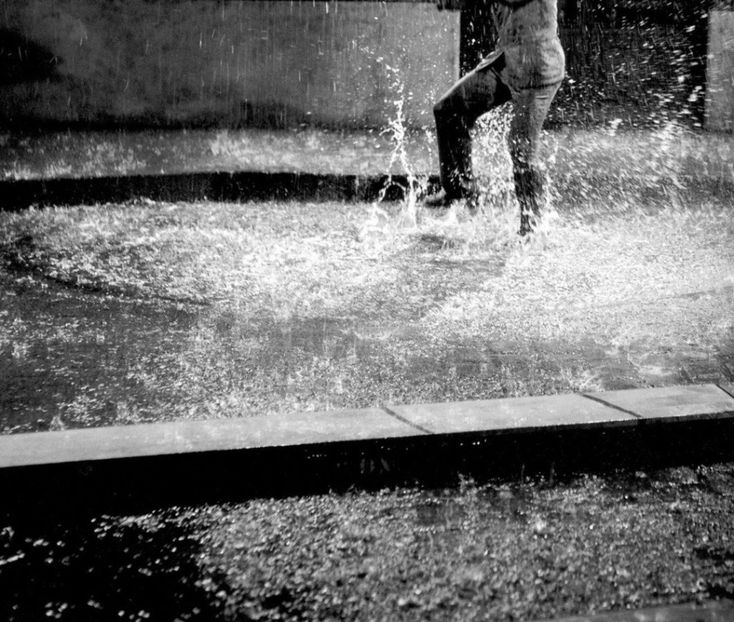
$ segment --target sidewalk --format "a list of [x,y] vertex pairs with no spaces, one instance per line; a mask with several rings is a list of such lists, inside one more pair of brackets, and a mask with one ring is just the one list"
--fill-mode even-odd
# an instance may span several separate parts
[[[34,136],[0,135],[0,209],[19,209],[32,205],[44,205],[126,201],[138,197],[167,201],[204,199],[223,200],[290,198],[309,200],[334,199],[374,201],[390,173],[403,182],[409,165],[411,173],[435,179],[438,166],[432,134],[408,134],[404,145],[406,162],[394,156],[398,146],[392,136],[375,131],[333,132],[308,129],[301,131],[228,130],[91,132],[62,133]],[[617,132],[564,129],[546,133],[543,157],[549,162],[551,174],[561,189],[588,188],[589,184],[622,186],[639,185],[658,191],[661,185],[688,185],[703,189],[730,188],[734,182],[734,145],[729,134],[693,133],[671,125],[657,131]],[[503,159],[503,137],[487,125],[479,131],[479,168],[490,169]]]

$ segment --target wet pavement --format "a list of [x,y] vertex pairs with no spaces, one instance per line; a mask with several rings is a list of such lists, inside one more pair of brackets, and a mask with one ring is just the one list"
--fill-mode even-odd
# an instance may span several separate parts
[[6,428],[54,429],[63,426],[60,413],[69,409],[82,425],[135,422],[138,409],[167,411],[177,400],[175,381],[163,391],[146,384],[145,377],[151,368],[164,375],[171,365],[166,362],[179,351],[196,322],[196,311],[177,306],[90,293],[78,293],[53,284],[39,286],[16,285],[5,276],[0,282],[2,287],[3,355],[0,361],[0,376],[3,380],[0,404]]
[[448,222],[428,215],[418,229],[400,229],[400,210],[394,206],[374,225],[374,206],[327,204],[150,204],[33,212],[5,218],[0,313],[3,324],[0,364],[2,381],[0,429],[9,432],[166,420],[224,417],[394,404],[731,381],[734,377],[734,327],[731,315],[734,275],[730,223],[717,205],[687,210],[659,205],[657,215],[562,214],[537,243],[524,248],[514,244],[514,218],[488,214],[485,221]]
[[[469,399],[535,393],[547,386],[554,390],[590,388],[602,390],[687,383],[734,381],[734,336],[704,350],[690,343],[660,348],[643,341],[626,348],[606,347],[590,334],[573,343],[448,344],[436,359],[424,354],[402,363],[381,348],[385,336],[403,327],[382,333],[370,323],[320,318],[283,323],[242,321],[230,311],[155,301],[128,300],[94,293],[80,294],[57,286],[19,287],[5,279],[0,313],[6,327],[0,362],[2,427],[7,432],[191,418],[254,415],[298,409],[302,399],[306,409],[322,406],[363,407],[385,399],[410,401],[412,387],[426,398]],[[398,373],[397,379],[383,376],[390,367]],[[206,368],[212,357],[217,357],[215,371]],[[327,380],[329,369],[338,371],[339,375]],[[304,391],[321,393],[309,400]],[[350,396],[349,385],[362,390]],[[356,367],[356,373],[346,371],[345,366]],[[409,334],[402,339],[414,340],[417,336]]]
[[[292,203],[194,204],[138,203],[1,214],[0,322],[0,433],[172,420],[264,415],[309,410],[734,381],[734,244],[726,184],[701,192],[685,185],[695,164],[701,179],[729,180],[731,160],[727,139],[717,142],[709,157],[674,157],[680,140],[662,135],[652,141],[659,158],[650,159],[627,138],[611,143],[597,170],[622,162],[608,182],[620,192],[608,195],[593,181],[564,187],[564,180],[605,140],[569,139],[578,153],[558,171],[558,215],[532,245],[517,244],[514,206],[490,205],[479,220],[425,215],[417,227],[405,226],[399,206]],[[0,529],[0,594],[0,617],[10,620],[63,619],[355,619],[397,617],[408,619],[531,619],[733,596],[731,563],[732,465],[694,466],[660,472],[625,472],[550,486],[544,481],[456,486],[445,490],[407,490],[254,500],[236,504],[163,507],[142,516],[95,516],[66,523],[4,521]],[[240,159],[239,143],[222,136],[219,153]],[[12,170],[5,178],[38,173]]]

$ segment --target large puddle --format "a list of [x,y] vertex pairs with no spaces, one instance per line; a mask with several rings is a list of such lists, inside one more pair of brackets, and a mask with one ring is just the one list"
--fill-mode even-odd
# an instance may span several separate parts
[[684,189],[643,202],[629,187],[623,200],[609,200],[589,182],[581,198],[564,187],[542,230],[530,245],[518,241],[516,207],[496,195],[475,219],[463,213],[423,214],[418,223],[407,224],[401,206],[328,203],[152,203],[56,208],[0,215],[0,433],[170,420],[266,415],[271,413],[374,406],[378,404],[475,399],[709,382],[731,382],[734,378],[734,245],[728,198]]
[[[369,406],[378,403],[467,399],[689,383],[730,381],[734,375],[734,331],[730,330],[719,343],[655,341],[654,336],[618,344],[591,330],[569,339],[536,337],[505,331],[461,338],[460,330],[446,336],[427,328],[423,318],[435,308],[472,289],[471,269],[462,264],[435,267],[445,272],[445,287],[406,306],[403,315],[328,317],[253,317],[228,306],[204,306],[137,300],[80,291],[41,281],[19,283],[7,276],[0,281],[3,334],[0,343],[0,431],[15,432],[181,419],[260,415],[275,412]],[[502,263],[486,268],[488,275],[501,273]],[[707,296],[732,298],[727,288]]]

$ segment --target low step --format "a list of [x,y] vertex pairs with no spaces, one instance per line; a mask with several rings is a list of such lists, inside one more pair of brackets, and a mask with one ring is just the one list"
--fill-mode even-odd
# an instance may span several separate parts
[[605,428],[664,422],[725,419],[734,417],[734,398],[718,386],[710,384],[591,393],[512,398],[300,413],[210,420],[195,420],[6,435],[0,437],[0,469],[40,465],[126,459],[165,455],[306,446],[313,446],[441,435],[472,434],[484,435]]
[[517,477],[536,472],[551,479],[562,473],[734,459],[734,397],[722,388],[711,384],[580,394],[543,396],[256,416],[213,420],[196,420],[5,435],[0,435],[0,510],[37,517],[61,512],[132,511],[183,503],[205,503],[256,497],[414,484],[448,486],[462,475],[477,479]]

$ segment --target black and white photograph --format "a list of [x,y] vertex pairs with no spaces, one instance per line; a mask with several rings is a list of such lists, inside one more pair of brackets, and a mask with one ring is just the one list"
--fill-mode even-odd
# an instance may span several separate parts
[[734,622],[734,0],[0,0],[0,622],[486,621],[491,622]]

